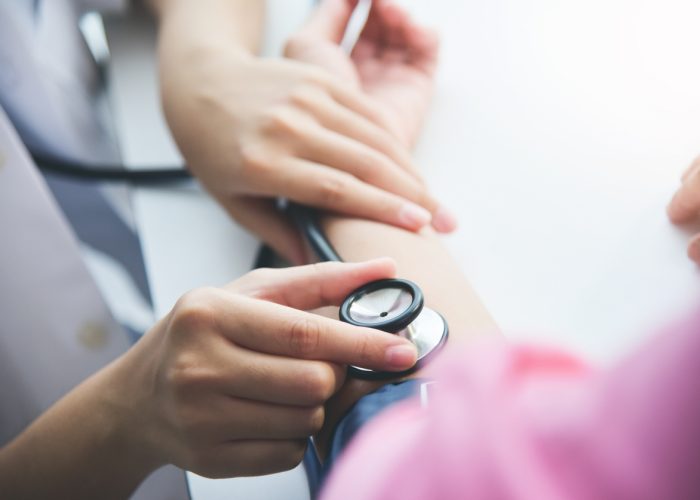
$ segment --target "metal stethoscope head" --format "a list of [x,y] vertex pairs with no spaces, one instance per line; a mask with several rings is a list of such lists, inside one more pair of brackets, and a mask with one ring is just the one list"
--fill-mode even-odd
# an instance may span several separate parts
[[[412,368],[403,372],[385,372],[372,370],[356,366],[349,366],[349,373],[355,377],[369,379],[380,379],[401,376],[412,372],[425,363],[446,343],[449,333],[448,324],[440,314],[424,305],[423,293],[417,284],[405,279],[384,279],[367,283],[350,293],[343,302],[340,308],[339,315],[341,321],[357,326],[376,329],[402,336],[413,343],[417,350],[417,362]],[[343,261],[325,236],[317,223],[315,210],[289,202],[287,209],[320,259],[326,261]]]
[[424,306],[424,299],[421,289],[412,281],[401,279],[385,279],[367,283],[349,294],[342,304],[339,313],[341,321],[357,326],[372,328],[399,335],[412,342],[417,350],[417,364],[405,372],[379,372],[356,366],[350,366],[349,371],[354,375],[361,378],[378,378],[393,377],[409,373],[424,363],[445,344],[449,333],[447,323],[439,313]]

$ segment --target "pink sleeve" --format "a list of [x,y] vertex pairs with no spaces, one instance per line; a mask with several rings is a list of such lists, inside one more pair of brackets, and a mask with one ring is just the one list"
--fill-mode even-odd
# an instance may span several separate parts
[[429,409],[422,409],[417,399],[405,402],[381,415],[358,435],[334,469],[322,494],[323,500],[358,499],[404,500],[415,499],[599,499],[700,499],[700,314],[658,337],[611,370],[599,372],[560,352],[534,347],[513,347],[501,340],[465,347],[459,355],[443,360],[437,372],[438,383],[431,386]]

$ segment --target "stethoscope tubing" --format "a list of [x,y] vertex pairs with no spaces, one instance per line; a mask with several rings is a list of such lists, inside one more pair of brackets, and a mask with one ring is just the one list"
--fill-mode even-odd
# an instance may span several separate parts
[[93,165],[65,160],[56,157],[36,154],[32,154],[32,158],[37,166],[42,171],[52,173],[66,177],[88,181],[115,182],[122,182],[139,185],[150,185],[192,179],[191,174],[186,167],[170,166],[151,168],[136,168],[130,169],[123,165]]
[[325,262],[342,262],[344,261],[326,237],[318,222],[318,212],[314,209],[291,201],[287,203],[286,209],[287,213],[292,219],[320,261]]

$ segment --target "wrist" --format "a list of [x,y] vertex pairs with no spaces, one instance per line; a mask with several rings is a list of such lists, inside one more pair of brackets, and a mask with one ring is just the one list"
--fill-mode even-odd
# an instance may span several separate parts
[[159,37],[161,48],[164,40],[175,46],[218,47],[237,51],[249,55],[255,54],[258,50],[263,29],[264,13],[264,2],[257,0],[203,0],[195,2],[190,0],[150,0],[150,4],[159,25]]
[[138,484],[154,470],[166,464],[166,461],[151,438],[151,413],[148,407],[147,385],[146,379],[142,376],[147,371],[137,359],[135,364],[130,356],[136,347],[130,352],[115,361],[98,375],[92,391],[95,395],[95,410],[108,433],[110,442],[109,447],[132,481]]
[[132,417],[138,410],[131,399],[124,396],[126,390],[118,368],[124,356],[79,385],[40,416],[17,437],[3,448],[0,454],[0,489],[13,498],[103,498],[107,500],[128,497],[159,464],[141,448],[138,429]]

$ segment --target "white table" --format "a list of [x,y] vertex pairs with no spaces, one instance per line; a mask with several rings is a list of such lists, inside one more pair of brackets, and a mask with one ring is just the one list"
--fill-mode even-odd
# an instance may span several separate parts
[[[663,211],[683,169],[700,149],[700,66],[696,65],[700,44],[700,3],[694,0],[596,0],[577,2],[556,0],[426,1],[405,1],[426,23],[439,27],[444,42],[433,110],[416,153],[432,188],[460,215],[461,230],[445,241],[499,323],[512,338],[547,342],[563,346],[606,364],[633,347],[656,328],[687,310],[700,298],[699,271],[684,256],[689,229],[672,228]],[[225,283],[250,269],[257,243],[227,218],[207,196],[195,189],[138,189],[135,199],[147,266],[158,313],[164,315],[181,293],[197,285]],[[151,42],[147,30],[130,32],[129,37],[111,33],[116,60],[113,88],[126,161],[132,164],[179,162],[158,112],[152,56],[142,48]],[[307,498],[301,469],[272,477],[213,481],[191,478],[194,498]],[[307,0],[269,1],[272,15],[266,51],[274,54],[286,34],[303,19]]]

